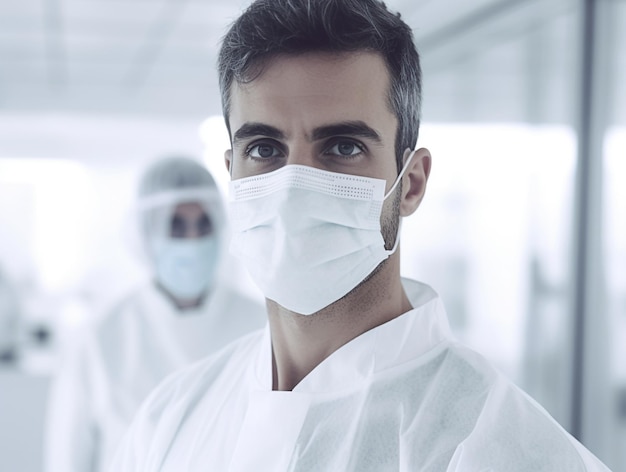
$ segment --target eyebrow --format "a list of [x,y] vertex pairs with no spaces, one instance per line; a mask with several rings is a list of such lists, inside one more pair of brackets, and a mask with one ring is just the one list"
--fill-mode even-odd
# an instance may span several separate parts
[[[378,143],[382,141],[380,135],[372,128],[361,121],[347,121],[318,127],[313,130],[312,137],[313,140],[320,140],[335,136],[349,136],[366,138],[371,139]],[[285,135],[282,131],[275,127],[261,123],[255,122],[249,122],[243,124],[235,133],[233,137],[233,143],[253,137],[258,136],[263,136],[275,139],[284,139]]]
[[319,127],[314,129],[312,134],[313,140],[318,140],[336,136],[349,136],[367,138],[379,143],[381,142],[381,137],[375,130],[361,121],[347,121]]
[[254,122],[246,122],[235,133],[233,139],[233,143],[255,136],[263,136],[278,139],[284,139],[284,133],[277,128],[265,124]]

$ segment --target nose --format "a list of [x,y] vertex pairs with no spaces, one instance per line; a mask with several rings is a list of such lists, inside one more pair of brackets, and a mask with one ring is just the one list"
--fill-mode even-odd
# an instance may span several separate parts
[[188,224],[187,227],[184,237],[186,239],[196,239],[201,237],[202,235],[197,224],[193,223],[195,224]]
[[299,165],[312,166],[314,160],[312,153],[311,146],[307,143],[303,141],[298,141],[291,143],[288,149],[288,153],[286,161],[286,165]]
[[330,170],[326,161],[319,156],[319,152],[311,142],[303,142],[301,143],[296,143],[290,147],[286,162],[286,165],[301,165],[311,167],[322,170]]

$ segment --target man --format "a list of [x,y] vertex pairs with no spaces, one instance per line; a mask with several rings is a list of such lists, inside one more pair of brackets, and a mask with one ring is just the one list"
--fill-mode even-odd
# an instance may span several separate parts
[[603,465],[549,417],[543,409],[492,369],[483,359],[452,339],[440,299],[428,286],[400,278],[398,240],[400,218],[411,215],[422,201],[432,161],[428,149],[415,149],[419,122],[420,86],[419,60],[409,27],[377,0],[257,0],[235,21],[223,40],[219,64],[224,113],[233,148],[226,152],[226,164],[231,174],[231,205],[234,229],[231,250],[241,258],[266,296],[269,324],[264,333],[247,336],[221,353],[164,382],[142,408],[111,470],[328,471],[562,471],[607,470]]
[[222,201],[215,182],[204,166],[189,158],[173,157],[158,161],[147,169],[140,184],[137,216],[145,254],[154,278],[150,282],[121,301],[94,329],[87,332],[77,351],[71,355],[55,382],[50,399],[46,446],[46,468],[52,472],[104,471],[138,407],[152,389],[168,374],[216,351],[236,338],[264,325],[266,319],[261,305],[233,291],[221,278],[218,268],[226,224]]

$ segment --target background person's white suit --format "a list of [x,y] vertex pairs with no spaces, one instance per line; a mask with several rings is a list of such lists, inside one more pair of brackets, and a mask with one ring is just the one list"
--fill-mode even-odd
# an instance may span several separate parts
[[53,385],[49,406],[45,458],[46,470],[52,472],[104,471],[136,411],[151,390],[168,374],[219,349],[240,336],[262,326],[265,321],[264,307],[238,292],[220,280],[218,268],[225,224],[223,205],[214,181],[206,169],[191,159],[172,158],[160,162],[147,171],[141,183],[138,206],[143,245],[155,279],[129,295],[93,326],[87,328],[68,356]]

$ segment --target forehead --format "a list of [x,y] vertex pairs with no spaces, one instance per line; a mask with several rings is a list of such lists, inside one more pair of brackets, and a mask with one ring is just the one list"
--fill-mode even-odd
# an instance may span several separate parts
[[390,82],[388,68],[379,53],[367,52],[347,53],[309,53],[298,55],[279,55],[267,63],[258,77],[248,83],[234,83],[231,90],[230,125],[234,132],[243,122],[262,122],[274,125],[283,129],[291,124],[300,124],[304,126],[315,126],[328,121],[360,120],[372,125],[382,121],[391,122],[395,131],[395,117],[390,109],[388,99]]

